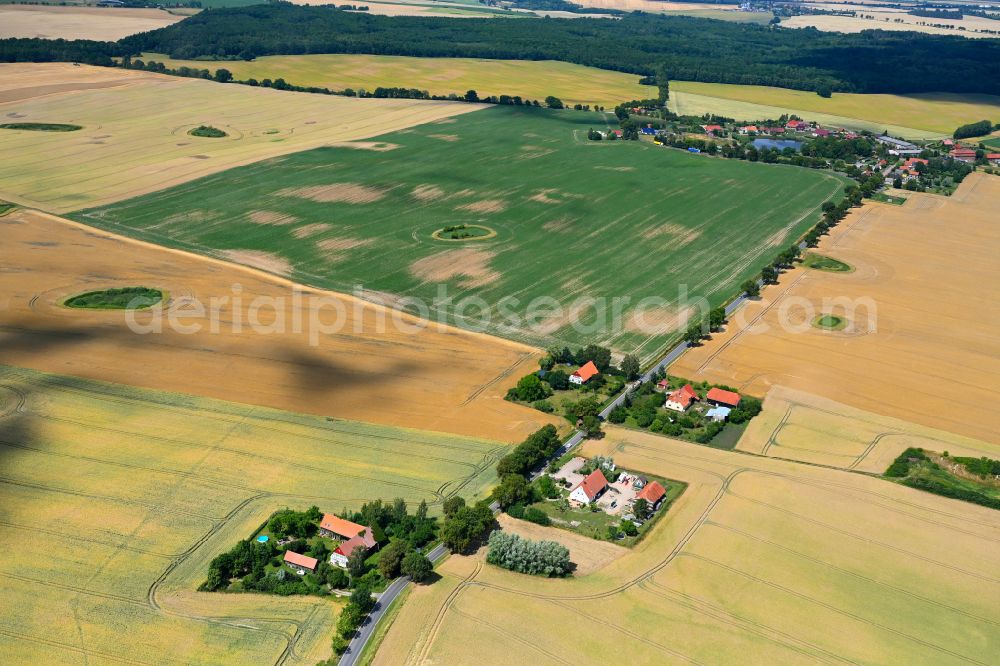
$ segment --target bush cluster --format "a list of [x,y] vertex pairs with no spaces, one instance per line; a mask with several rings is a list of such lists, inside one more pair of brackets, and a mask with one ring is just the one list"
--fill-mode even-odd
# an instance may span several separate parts
[[532,541],[524,539],[517,535],[497,531],[490,535],[487,562],[516,572],[553,577],[567,576],[571,570],[569,552],[567,548],[553,541]]

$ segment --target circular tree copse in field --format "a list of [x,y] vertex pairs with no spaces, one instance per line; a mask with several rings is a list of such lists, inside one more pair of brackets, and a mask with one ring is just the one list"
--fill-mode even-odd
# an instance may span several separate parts
[[803,260],[803,264],[808,268],[831,272],[851,272],[855,269],[847,263],[826,256],[813,253],[807,253]]
[[814,327],[825,330],[834,331],[839,331],[844,329],[847,325],[847,321],[845,318],[830,314],[823,314],[816,317],[812,323]]
[[72,296],[63,302],[64,306],[77,309],[123,310],[139,310],[148,308],[162,301],[164,296],[161,290],[145,287],[123,287],[87,292]]
[[220,129],[207,125],[201,125],[188,131],[188,134],[192,136],[207,138],[222,138],[228,136],[226,132]]
[[433,239],[445,241],[467,241],[484,240],[496,237],[498,233],[493,229],[484,225],[461,223],[463,224],[450,225],[436,231],[432,235]]
[[48,132],[68,132],[80,130],[82,126],[73,124],[55,123],[22,122],[20,123],[8,123],[0,124],[0,129],[18,130]]

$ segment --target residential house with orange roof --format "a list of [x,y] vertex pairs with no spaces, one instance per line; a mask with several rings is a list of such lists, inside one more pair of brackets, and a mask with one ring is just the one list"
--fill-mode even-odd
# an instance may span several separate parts
[[569,376],[568,381],[574,384],[580,385],[584,384],[600,372],[597,367],[592,361],[589,361]]
[[637,494],[636,499],[644,499],[648,504],[652,512],[658,509],[666,494],[664,487],[655,480],[646,484],[641,491]]
[[596,469],[590,474],[573,489],[570,495],[569,499],[585,505],[592,503],[602,495],[608,487],[607,480],[601,469]]
[[665,408],[679,412],[685,412],[698,397],[691,384],[687,384],[682,387],[674,391],[667,396],[665,404]]
[[297,553],[289,550],[284,553],[283,561],[299,575],[303,575],[307,572],[314,572],[318,565],[318,560],[314,558]]

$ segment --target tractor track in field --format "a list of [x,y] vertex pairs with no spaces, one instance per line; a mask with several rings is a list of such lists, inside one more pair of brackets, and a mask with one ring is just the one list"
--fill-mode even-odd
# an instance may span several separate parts
[[753,620],[738,616],[727,610],[697,597],[671,589],[651,579],[639,584],[638,588],[658,598],[665,598],[672,603],[707,617],[738,630],[753,634],[813,659],[817,659],[817,652],[833,658],[833,660],[820,659],[821,663],[832,664],[836,663],[859,664],[836,655],[814,644]]
[[983,662],[945,647],[925,640],[876,621],[837,607],[820,599],[802,593],[787,587],[753,575],[739,569],[698,554],[683,552],[683,556],[698,560],[748,579],[758,584],[764,585],[823,608],[839,615],[847,617],[870,627],[891,633],[924,647],[932,649],[962,660],[983,666],[990,666],[988,662]]
[[867,584],[877,585],[941,609],[956,613],[984,623],[1000,626],[1000,619],[985,617],[925,596],[898,586],[865,575],[836,565],[816,557],[798,551],[792,548],[750,533],[735,527],[709,520],[706,525],[731,532],[774,548],[798,558],[844,575],[853,577],[863,581]]

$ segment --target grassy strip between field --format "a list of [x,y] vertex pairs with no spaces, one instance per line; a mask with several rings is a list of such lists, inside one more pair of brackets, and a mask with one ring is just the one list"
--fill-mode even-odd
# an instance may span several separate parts
[[0,129],[47,132],[70,132],[82,129],[82,126],[73,124],[47,123],[26,122],[24,123],[8,123],[0,124]]
[[113,310],[135,310],[146,309],[164,300],[164,294],[161,290],[145,287],[123,287],[87,292],[72,296],[64,301],[63,305],[69,308],[80,309]]
[[16,204],[4,201],[0,201],[0,217],[4,216],[16,208]]

